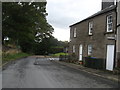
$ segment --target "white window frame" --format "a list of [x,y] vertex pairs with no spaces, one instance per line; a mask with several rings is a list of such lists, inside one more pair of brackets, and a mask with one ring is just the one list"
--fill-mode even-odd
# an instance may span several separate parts
[[[113,30],[113,16],[112,15],[108,15],[107,18],[107,32],[112,32]],[[111,18],[110,19],[110,17],[111,17]]]
[[88,56],[91,56],[92,54],[92,45],[88,45]]
[[77,36],[77,32],[76,28],[74,28],[73,33],[73,37],[76,37]]
[[75,53],[75,45],[73,45],[73,53]]
[[89,35],[93,35],[93,21],[92,21],[90,22],[89,23]]

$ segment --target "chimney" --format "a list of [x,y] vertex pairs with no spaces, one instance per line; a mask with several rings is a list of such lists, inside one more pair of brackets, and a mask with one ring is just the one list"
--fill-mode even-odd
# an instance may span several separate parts
[[102,0],[102,10],[109,7],[113,5],[115,5],[115,0]]

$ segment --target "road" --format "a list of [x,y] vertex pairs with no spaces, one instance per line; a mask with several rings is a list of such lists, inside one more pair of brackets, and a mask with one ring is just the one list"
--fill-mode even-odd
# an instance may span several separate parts
[[40,58],[32,57],[28,57],[20,60],[18,60],[14,63],[13,63],[7,67],[6,68],[2,73],[2,87],[5,88],[113,88],[117,87],[117,82],[115,82],[105,79],[95,76],[92,75],[85,72],[74,69],[57,63],[53,61],[50,61],[49,58]]

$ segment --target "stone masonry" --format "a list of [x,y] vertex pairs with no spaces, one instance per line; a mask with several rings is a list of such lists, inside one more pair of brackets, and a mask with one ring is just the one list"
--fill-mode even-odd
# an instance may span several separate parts
[[[115,37],[116,29],[116,13],[115,8],[116,10],[115,6],[113,9],[106,11],[102,11],[97,13],[99,14],[96,14],[88,18],[83,20],[83,21],[77,23],[70,26],[70,42],[69,53],[71,54],[73,53],[72,50],[73,45],[75,45],[75,51],[76,51],[75,53],[78,58],[79,58],[79,47],[81,43],[83,46],[83,58],[88,56],[88,52],[87,48],[90,43],[93,47],[92,51],[92,55],[90,56],[94,57],[104,59],[104,64],[106,63],[106,59],[107,45],[110,44],[115,45],[115,41],[114,39],[112,40],[108,40],[107,36],[108,37]],[[107,33],[107,29],[106,24],[107,20],[106,17],[111,14],[113,17],[113,32]],[[92,21],[93,23],[93,35],[89,35],[88,32],[89,25],[87,24]],[[73,37],[73,31],[75,27],[76,29],[77,34],[76,37]]]

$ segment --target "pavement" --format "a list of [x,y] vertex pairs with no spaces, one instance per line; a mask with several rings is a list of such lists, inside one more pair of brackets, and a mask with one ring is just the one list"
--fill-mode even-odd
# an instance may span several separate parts
[[65,62],[61,61],[54,61],[60,64],[65,65],[72,68],[86,72],[90,74],[92,74],[96,76],[97,76],[111,80],[115,81],[120,82],[120,74],[113,74],[113,72],[102,70],[94,69],[85,67],[82,65],[81,65],[70,63]]

